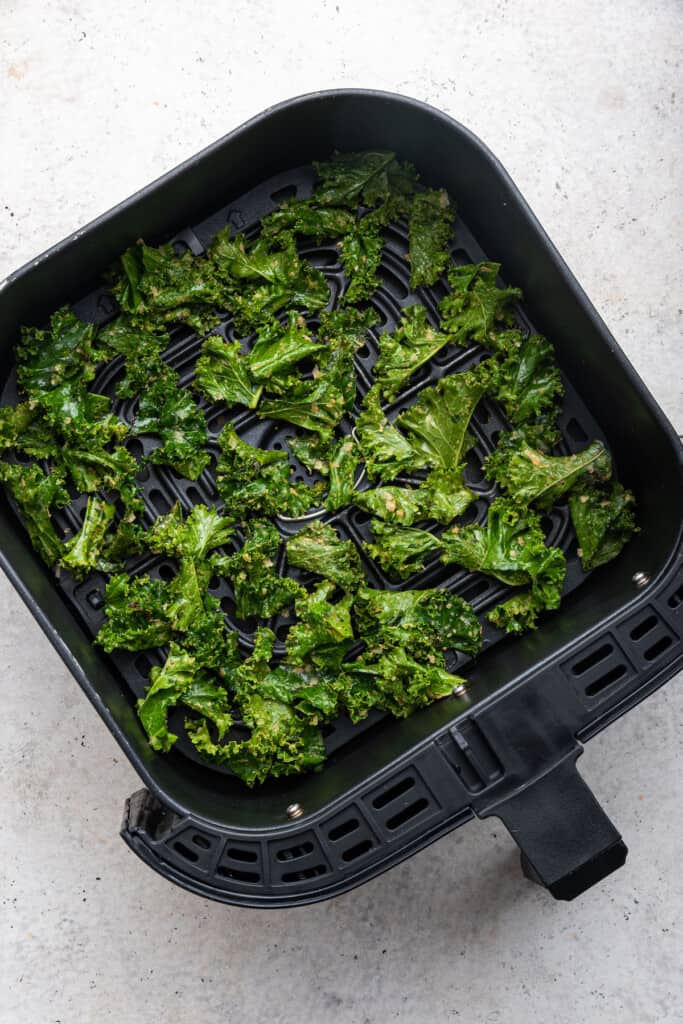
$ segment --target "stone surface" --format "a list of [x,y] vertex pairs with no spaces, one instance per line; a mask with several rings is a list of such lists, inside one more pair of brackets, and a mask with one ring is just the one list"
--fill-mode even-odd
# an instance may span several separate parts
[[[557,904],[520,876],[514,843],[496,821],[469,824],[388,874],[333,902],[293,911],[252,911],[224,908],[178,890],[144,867],[116,837],[124,798],[139,785],[135,774],[8,583],[0,582],[0,664],[4,677],[0,785],[4,819],[0,842],[0,1019],[4,1024],[126,1022],[146,1017],[181,1024],[215,1020],[373,1024],[393,1020],[487,1022],[671,1022],[683,1019],[680,967],[682,947],[682,707],[680,678],[589,744],[580,768],[631,847],[626,867],[573,904]],[[0,66],[3,106],[0,122],[0,277],[272,102],[303,92],[342,85],[386,88],[424,99],[463,121],[487,142],[502,160],[678,431],[683,430],[680,360],[683,127],[680,97],[683,13],[677,0],[542,3],[538,1],[380,5],[355,0],[176,5],[154,1],[105,5],[88,0],[55,4],[4,2]]]

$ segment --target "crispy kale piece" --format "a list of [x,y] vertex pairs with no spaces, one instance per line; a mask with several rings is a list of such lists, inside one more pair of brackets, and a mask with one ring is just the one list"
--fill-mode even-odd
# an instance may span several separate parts
[[281,420],[328,437],[340,421],[345,412],[345,400],[343,392],[323,374],[318,379],[311,381],[303,380],[288,389],[284,396],[263,399],[256,411],[259,418]]
[[429,466],[444,469],[452,469],[461,465],[464,455],[474,442],[468,430],[471,417],[484,391],[484,386],[478,378],[475,371],[450,375],[441,379],[437,385],[421,391],[416,402],[398,417],[397,424],[408,435],[415,454],[414,467]]
[[443,659],[443,650],[453,649],[473,654],[480,650],[482,629],[470,604],[460,597],[441,589],[386,591],[360,587],[356,595],[354,613],[359,634],[367,643],[370,649],[398,646],[415,658],[430,661],[434,664]]
[[359,449],[366,466],[367,472],[370,479],[384,482],[392,480],[406,470],[418,468],[420,464],[413,446],[393,423],[389,421],[381,407],[379,387],[375,384],[366,395],[356,421],[355,432]]
[[152,552],[174,558],[188,557],[197,560],[205,560],[215,549],[229,544],[234,532],[232,521],[222,515],[215,509],[202,505],[195,505],[190,513],[184,518],[180,502],[176,503],[168,513],[157,518],[145,535],[146,544]]
[[31,399],[38,393],[47,392],[69,381],[89,382],[94,379],[97,365],[103,360],[104,354],[98,343],[96,325],[79,320],[66,305],[54,313],[46,330],[26,327],[22,328],[20,341],[17,347],[17,384]]
[[413,488],[394,485],[385,485],[376,488],[353,492],[352,502],[359,508],[381,519],[400,525],[410,526],[415,522],[429,518],[425,511],[425,495],[422,488]]
[[454,562],[472,571],[478,571],[490,575],[511,586],[531,586],[527,595],[517,596],[489,613],[490,620],[510,632],[521,632],[535,626],[538,613],[545,609],[556,609],[559,605],[566,569],[564,555],[559,548],[547,548],[538,515],[506,498],[499,498],[490,505],[486,527],[473,524],[460,528],[454,527],[442,534],[443,560],[446,564]]
[[64,550],[63,543],[56,531],[50,515],[50,508],[60,508],[69,503],[69,496],[64,486],[64,477],[57,471],[46,473],[36,464],[27,465],[11,464],[0,460],[0,479],[9,489],[21,512],[24,525],[34,548],[45,562],[51,567],[60,558]]
[[242,355],[240,343],[236,341],[226,342],[218,335],[211,335],[203,342],[200,356],[196,363],[194,385],[197,392],[211,402],[223,401],[229,406],[240,404],[252,409],[257,405],[262,392],[262,386],[255,383],[249,362],[246,357]]
[[261,220],[261,237],[272,238],[283,233],[288,232],[299,235],[312,236],[318,244],[326,240],[338,238],[353,230],[357,217],[349,210],[320,205],[314,199],[298,200],[292,198],[287,200],[276,210]]
[[275,569],[281,538],[272,523],[256,521],[250,525],[249,531],[241,550],[230,556],[216,556],[210,562],[216,571],[230,579],[234,587],[237,618],[241,620],[253,617],[268,618],[290,605],[301,595],[303,588],[291,578],[280,576]]
[[248,363],[251,374],[256,380],[268,382],[273,377],[281,377],[305,358],[318,355],[323,346],[314,339],[307,327],[304,317],[290,310],[285,327],[276,320],[270,322],[260,329],[255,342],[248,356]]
[[410,285],[413,290],[419,287],[434,284],[443,272],[449,259],[449,244],[452,237],[454,210],[447,192],[443,189],[420,191],[413,198],[410,210],[409,223],[409,254],[411,273]]
[[279,309],[293,307],[311,312],[323,308],[329,300],[329,289],[322,272],[299,258],[293,236],[289,234],[280,235],[276,239],[260,238],[249,248],[243,235],[230,239],[227,227],[214,238],[209,254],[218,274],[228,284],[228,303],[238,326],[249,329],[268,321]]
[[320,182],[315,191],[315,201],[326,206],[356,207],[360,204],[370,207],[394,197],[409,197],[415,190],[417,175],[414,168],[408,163],[400,164],[393,153],[384,151],[355,153],[338,153],[328,162],[313,162]]
[[[354,594],[348,593],[335,603],[330,602],[337,586],[333,581],[325,580],[310,593],[298,597],[295,607],[297,621],[289,630],[286,642],[287,660],[290,665],[309,667],[333,673],[339,672],[343,660],[354,641],[354,635],[351,620],[351,608],[354,598]],[[330,707],[330,713],[336,712],[336,707]]]
[[291,436],[286,439],[289,449],[294,457],[311,473],[317,473],[326,476],[329,472],[330,445],[326,439],[317,434],[309,434],[304,437]]
[[372,522],[373,543],[364,545],[364,549],[371,558],[379,564],[384,571],[404,580],[423,569],[425,559],[441,550],[441,543],[438,537],[425,530],[391,525],[380,520],[376,520]]
[[356,376],[354,362],[355,355],[365,342],[368,332],[378,321],[377,313],[371,308],[360,310],[350,307],[331,311],[322,311],[320,318],[319,340],[325,345],[325,352],[318,357],[318,366],[314,373],[319,373],[339,390],[343,396],[343,408],[345,413],[351,413],[356,396]]
[[563,387],[560,372],[555,361],[552,345],[542,336],[532,336],[525,340],[516,332],[509,331],[508,336],[517,335],[519,340],[503,359],[491,359],[480,365],[479,371],[488,393],[501,403],[510,422],[516,427],[535,422],[544,417],[556,419],[563,393]]
[[497,482],[507,494],[522,504],[533,504],[542,509],[548,509],[583,478],[593,482],[606,481],[611,475],[611,459],[603,444],[599,441],[594,441],[582,452],[569,456],[551,456],[529,446],[524,437],[514,432],[502,438],[494,452],[486,459],[485,466],[486,475]]
[[178,737],[168,729],[168,713],[179,704],[201,715],[200,722],[206,726],[208,720],[215,728],[220,741],[232,724],[228,694],[225,689],[214,682],[197,657],[177,644],[171,643],[168,656],[163,667],[153,667],[150,672],[150,684],[143,698],[138,701],[138,713],[154,750],[169,751]]
[[122,273],[112,288],[113,293],[123,311],[139,326],[155,328],[161,322],[171,323],[184,322],[201,334],[212,328],[217,322],[216,310],[225,306],[227,294],[225,282],[221,281],[210,261],[203,257],[196,257],[188,250],[178,254],[170,243],[153,248],[141,242],[127,250],[121,258]]
[[434,328],[428,321],[426,307],[419,305],[412,305],[403,308],[401,312],[401,321],[392,333],[382,333],[379,338],[380,353],[373,370],[374,376],[384,397],[393,400],[415,372],[451,341],[450,335],[442,333]]
[[343,541],[331,525],[315,522],[303,529],[287,542],[287,560],[290,565],[315,573],[335,583],[344,590],[353,590],[363,578],[358,553],[352,541]]
[[331,511],[335,511],[353,503],[358,463],[358,456],[357,447],[352,437],[344,437],[330,452],[328,467],[328,491],[324,506]]
[[107,534],[114,518],[116,510],[115,506],[98,497],[91,496],[88,500],[82,526],[78,533],[65,544],[65,553],[61,559],[60,564],[69,571],[74,578],[82,579],[90,572],[99,568],[107,569],[106,560],[103,556],[103,549],[106,543]]
[[288,458],[286,451],[259,449],[242,440],[237,434],[232,424],[226,424],[218,439],[220,453],[217,465],[217,489],[224,501],[226,513],[241,520],[253,515],[276,515],[301,516],[322,499],[323,484],[308,486],[304,484],[295,485],[291,482]]
[[635,500],[632,493],[616,481],[606,485],[578,486],[569,496],[569,509],[579,545],[578,552],[584,571],[592,570],[614,559],[637,530],[635,515]]
[[13,448],[33,458],[46,459],[58,456],[62,445],[50,426],[42,416],[40,410],[34,402],[25,401],[13,406],[0,406],[0,453]]
[[178,375],[169,369],[166,373],[147,387],[140,397],[134,431],[137,435],[153,435],[160,439],[161,445],[152,451],[148,458],[154,463],[172,466],[178,473],[192,480],[196,480],[209,462],[209,456],[205,449],[208,438],[207,428],[204,413],[196,405],[189,392],[178,386]]
[[338,244],[341,263],[350,281],[342,300],[345,305],[356,303],[370,298],[381,284],[377,276],[381,260],[384,241],[378,224],[368,215],[356,223]]
[[495,284],[500,267],[498,263],[483,263],[451,267],[448,272],[448,280],[452,291],[439,303],[442,330],[451,335],[451,342],[464,345],[474,342],[496,349],[497,333],[512,322],[510,304],[521,297],[521,290],[514,288],[500,288]]
[[450,673],[438,664],[425,664],[414,659],[402,647],[394,647],[377,656],[372,654],[363,655],[345,667],[345,679],[346,685],[342,700],[352,722],[357,723],[367,717],[369,711],[374,708],[385,710],[400,718],[407,717],[420,708],[451,695],[464,685],[465,679]]
[[143,328],[127,316],[121,315],[113,322],[105,327],[100,334],[100,341],[106,348],[108,358],[121,357],[125,364],[125,376],[116,386],[116,393],[119,398],[133,398],[145,390],[158,379],[166,375],[169,370],[161,355],[171,342],[165,326],[154,323],[145,323]]
[[169,585],[163,581],[146,576],[131,577],[125,572],[112,577],[105,589],[105,611],[108,618],[98,633],[97,641],[108,653],[119,648],[137,651],[163,646],[173,638],[173,626],[167,615],[169,600]]

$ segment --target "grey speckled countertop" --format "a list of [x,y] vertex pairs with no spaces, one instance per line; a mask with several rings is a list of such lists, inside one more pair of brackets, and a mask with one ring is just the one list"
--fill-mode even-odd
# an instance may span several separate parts
[[[116,837],[124,798],[139,785],[134,773],[7,581],[0,581],[0,662],[3,672],[0,869],[0,1020],[5,1024],[159,1021],[178,1024],[217,1020],[362,1024],[395,1020],[573,1024],[577,1021],[663,1024],[683,1019],[681,976],[683,901],[682,734],[683,703],[679,678],[589,744],[580,768],[631,847],[626,867],[574,904],[558,904],[520,877],[513,840],[493,821],[471,823],[391,872],[334,902],[294,911],[245,911],[215,905],[176,889],[144,867]],[[0,277],[272,102],[303,92],[340,85],[378,87],[413,95],[447,111],[479,134],[500,157],[625,350],[679,431],[683,429],[680,357],[683,129],[681,113],[683,10],[677,0],[573,2],[482,0],[472,7],[441,0],[392,6],[352,0],[168,4],[158,1],[5,2],[2,6],[0,152]]]

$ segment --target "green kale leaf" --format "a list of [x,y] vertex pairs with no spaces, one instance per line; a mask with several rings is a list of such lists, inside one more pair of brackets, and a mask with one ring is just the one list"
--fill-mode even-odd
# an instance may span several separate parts
[[318,354],[323,346],[315,340],[307,328],[304,318],[294,311],[289,311],[286,327],[276,321],[272,321],[260,329],[256,340],[248,356],[249,371],[257,381],[267,381],[274,376],[277,377],[292,369],[302,360]]
[[445,269],[449,258],[449,244],[452,239],[454,210],[447,192],[442,189],[419,192],[413,198],[410,210],[409,223],[409,256],[411,268],[410,284],[412,289],[427,285],[433,285]]
[[249,532],[240,551],[230,556],[215,556],[210,563],[216,571],[230,579],[234,587],[237,618],[243,620],[251,617],[268,618],[290,605],[301,595],[302,587],[292,579],[280,576],[275,569],[281,538],[272,523],[255,521],[250,525]]
[[204,413],[196,405],[189,392],[179,387],[177,375],[169,369],[163,377],[155,381],[141,394],[133,430],[136,435],[153,435],[160,439],[161,445],[153,450],[148,458],[156,464],[169,465],[186,478],[196,480],[209,462],[209,456],[205,449],[208,439],[207,428]]
[[212,551],[229,543],[234,531],[232,522],[214,509],[203,505],[195,505],[185,519],[180,503],[176,503],[168,513],[157,518],[145,535],[145,541],[150,550],[155,553],[177,558],[187,557],[197,560],[205,560]]
[[578,486],[569,496],[569,509],[579,545],[578,551],[584,571],[588,571],[605,564],[615,558],[637,530],[635,515],[635,500],[632,493],[616,481],[606,485]]
[[356,439],[370,479],[384,482],[392,480],[406,470],[418,468],[420,463],[413,446],[404,436],[395,425],[389,421],[381,407],[379,387],[375,384],[364,398],[360,412],[356,420],[355,431]]
[[263,388],[255,383],[248,359],[242,355],[240,343],[236,341],[226,342],[216,335],[211,335],[203,342],[200,356],[196,363],[194,385],[196,391],[211,402],[224,401],[229,407],[239,403],[251,409],[256,408]]
[[[349,593],[333,604],[330,600],[337,586],[333,581],[325,580],[316,587],[312,593],[302,595],[296,600],[295,610],[298,621],[289,629],[286,644],[288,664],[323,669],[332,674],[339,672],[342,661],[354,641],[351,619],[351,606],[355,596]],[[336,705],[327,709],[330,714],[336,712]]]
[[497,333],[512,322],[511,303],[521,297],[521,290],[514,288],[499,288],[495,283],[500,268],[500,264],[483,262],[478,264],[450,267],[447,277],[452,291],[439,303],[442,330],[451,335],[451,342],[463,345],[475,342],[495,349]]
[[552,345],[542,336],[533,336],[524,341],[520,336],[520,343],[503,360],[491,359],[480,365],[480,374],[486,385],[486,391],[501,403],[510,422],[515,426],[527,424],[547,415],[556,418],[564,391],[559,369],[555,362]]
[[96,496],[90,496],[81,528],[65,545],[65,553],[59,563],[69,571],[74,578],[83,579],[89,572],[102,567],[103,557],[103,550],[108,532],[115,515],[115,506]]
[[338,238],[352,231],[356,222],[355,214],[347,210],[317,204],[314,199],[304,200],[288,199],[276,210],[261,220],[261,237],[270,239],[287,232],[299,235],[312,236],[318,245],[327,240]]
[[415,658],[429,660],[433,663],[442,658],[444,649],[455,649],[474,655],[481,647],[481,627],[471,606],[464,599],[445,590],[438,589],[387,591],[360,587],[354,603],[354,614],[360,636],[366,641],[370,650],[387,647],[399,647]]
[[380,352],[373,373],[383,395],[389,400],[393,400],[416,370],[422,366],[451,341],[450,336],[437,330],[428,322],[426,307],[419,305],[412,305],[403,308],[401,312],[401,321],[392,333],[382,333],[379,338]]
[[360,204],[371,207],[394,196],[407,197],[414,193],[417,180],[415,169],[409,163],[399,164],[392,152],[379,151],[356,153],[338,153],[328,162],[313,162],[320,182],[315,191],[315,202],[328,206],[356,207]]
[[376,520],[371,523],[374,543],[364,544],[364,550],[385,572],[404,580],[423,569],[425,559],[441,550],[441,540],[428,531],[414,528],[395,526],[380,520]]
[[423,664],[415,660],[402,647],[395,647],[378,656],[363,655],[345,667],[345,679],[346,685],[342,700],[352,722],[357,723],[365,718],[371,709],[376,708],[388,711],[396,717],[404,718],[435,701],[449,696],[463,687],[466,681],[437,664]]
[[518,502],[524,504],[535,504],[542,509],[548,509],[581,480],[587,477],[587,482],[606,481],[611,475],[611,459],[603,444],[595,440],[582,452],[569,456],[552,456],[530,447],[522,436],[513,433],[502,438],[494,452],[486,459],[485,466],[486,475],[497,482],[503,490]]
[[328,492],[325,502],[325,507],[330,511],[336,511],[354,502],[355,484],[358,465],[358,458],[357,447],[352,437],[344,437],[330,453],[328,468],[329,477],[328,486]]
[[63,476],[57,471],[46,473],[36,464],[26,465],[12,464],[0,461],[0,480],[7,485],[21,512],[23,522],[34,548],[46,564],[50,566],[54,565],[62,555],[64,548],[63,543],[56,531],[50,516],[50,509],[64,507],[70,500],[64,485]]
[[415,453],[413,465],[417,467],[431,466],[443,469],[451,469],[461,464],[465,453],[475,443],[468,430],[472,415],[484,392],[484,386],[474,371],[453,374],[441,379],[436,386],[422,389],[416,402],[398,417],[396,425],[407,434]]
[[343,541],[331,525],[315,522],[301,530],[287,542],[287,560],[289,565],[315,573],[335,583],[343,589],[349,591],[355,589],[363,578],[358,553],[352,541]]
[[352,229],[341,240],[337,245],[339,251],[341,264],[349,279],[349,283],[342,300],[345,305],[357,303],[370,298],[381,284],[376,274],[380,266],[384,242],[379,226],[369,217],[366,217],[354,224]]
[[96,325],[80,321],[68,307],[64,306],[52,315],[49,328],[45,330],[23,327],[21,333],[21,338],[16,350],[17,360],[17,381],[19,388],[32,398],[38,393],[49,391],[69,381],[78,381],[86,383],[94,379],[97,366],[105,356],[97,343],[97,330]]

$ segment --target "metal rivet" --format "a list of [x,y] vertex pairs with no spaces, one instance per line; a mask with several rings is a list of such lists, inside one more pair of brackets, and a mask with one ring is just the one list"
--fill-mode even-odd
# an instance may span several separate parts
[[286,808],[286,812],[287,816],[291,819],[296,819],[302,816],[304,812],[302,806],[298,803],[292,803]]
[[647,585],[650,581],[650,576],[642,571],[637,571],[632,578],[633,582],[639,587],[643,587]]

